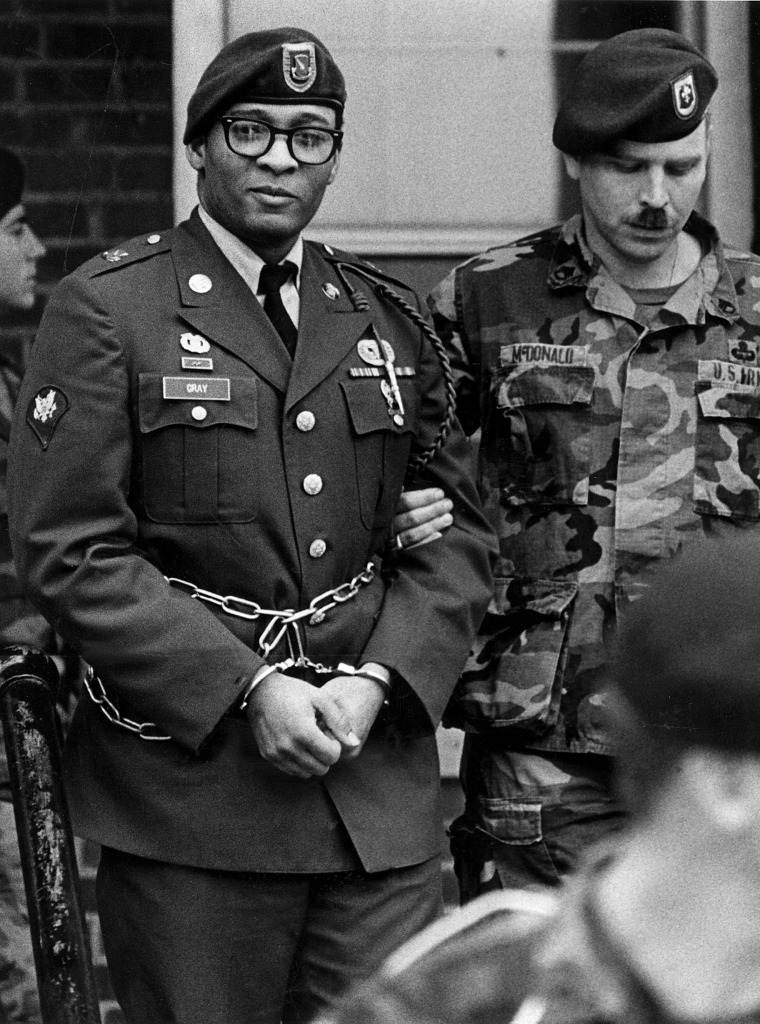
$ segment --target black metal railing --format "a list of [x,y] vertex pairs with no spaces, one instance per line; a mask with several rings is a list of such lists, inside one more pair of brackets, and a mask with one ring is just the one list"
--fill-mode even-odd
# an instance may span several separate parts
[[67,801],[61,777],[61,730],[55,702],[59,679],[55,663],[43,653],[20,645],[1,645],[0,650],[0,718],[5,739],[38,982],[43,1024],[101,1024],[92,960]]

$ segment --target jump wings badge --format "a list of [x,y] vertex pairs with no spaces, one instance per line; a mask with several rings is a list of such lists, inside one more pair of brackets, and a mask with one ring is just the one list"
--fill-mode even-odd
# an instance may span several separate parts
[[697,107],[698,101],[696,86],[692,72],[688,72],[674,81],[671,86],[674,106],[676,114],[680,119],[687,119],[692,116]]
[[31,400],[27,410],[26,421],[38,438],[43,449],[47,448],[59,422],[69,407],[68,399],[62,390],[47,385],[39,391]]
[[298,93],[306,92],[315,82],[317,74],[315,48],[314,43],[306,41],[301,43],[282,44],[282,63],[284,79],[289,88]]

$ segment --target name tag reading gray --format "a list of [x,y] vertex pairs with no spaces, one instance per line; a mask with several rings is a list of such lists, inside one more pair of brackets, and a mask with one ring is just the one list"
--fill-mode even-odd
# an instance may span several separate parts
[[211,378],[163,377],[163,395],[164,399],[183,400],[195,400],[202,399],[212,401],[230,401],[230,378]]

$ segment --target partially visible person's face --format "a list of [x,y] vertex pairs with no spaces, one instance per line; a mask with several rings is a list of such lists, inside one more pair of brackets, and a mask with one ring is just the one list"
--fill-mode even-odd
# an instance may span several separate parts
[[27,223],[25,211],[21,203],[9,210],[0,221],[0,306],[20,310],[27,310],[33,307],[35,300],[37,262],[45,253],[45,248]]
[[582,158],[564,157],[566,168],[570,176],[579,182],[588,240],[601,259],[606,263],[640,266],[666,259],[673,250],[678,236],[695,206],[706,175],[709,140],[704,120],[694,132],[684,138],[662,143],[643,143],[625,140],[618,142],[610,153],[597,153]]
[[[269,150],[257,159],[239,155],[228,149],[221,124],[216,121],[204,138],[196,140],[187,147],[188,160],[199,173],[198,192],[202,206],[219,223],[241,239],[266,260],[277,261],[287,254],[300,233],[316,214],[328,185],[333,181],[337,171],[339,157],[337,151],[325,165],[301,165],[290,154],[284,137],[277,136]],[[334,129],[336,121],[335,111],[327,106],[312,104],[290,105],[238,102],[225,111],[225,115],[253,118],[281,128],[312,126]]]

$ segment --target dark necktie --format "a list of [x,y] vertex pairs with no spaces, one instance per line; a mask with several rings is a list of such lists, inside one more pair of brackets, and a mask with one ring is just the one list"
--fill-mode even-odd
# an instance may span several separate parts
[[294,356],[297,337],[297,329],[287,312],[282,300],[281,287],[297,274],[297,266],[289,261],[282,264],[273,264],[265,263],[261,270],[258,287],[258,292],[264,295],[263,309],[267,314],[284,343],[292,357]]

